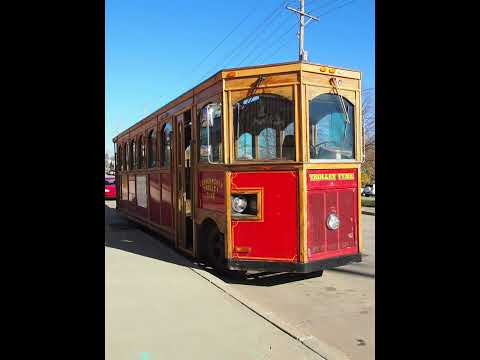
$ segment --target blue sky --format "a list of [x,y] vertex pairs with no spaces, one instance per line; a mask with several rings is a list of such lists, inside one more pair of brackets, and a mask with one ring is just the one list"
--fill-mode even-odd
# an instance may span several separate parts
[[[112,138],[147,115],[222,68],[298,60],[298,41],[296,35],[298,16],[281,6],[286,3],[295,8],[299,8],[299,0],[232,0],[228,1],[212,0],[185,0],[171,1],[149,0],[106,0],[106,28],[105,69],[106,77],[105,100],[105,149],[113,155]],[[375,17],[373,0],[305,0],[306,10],[320,17],[320,21],[309,23],[305,30],[305,48],[309,54],[309,61],[359,70],[363,71],[363,89],[375,87]],[[223,40],[217,50],[211,51]],[[233,30],[229,38],[223,39]]]

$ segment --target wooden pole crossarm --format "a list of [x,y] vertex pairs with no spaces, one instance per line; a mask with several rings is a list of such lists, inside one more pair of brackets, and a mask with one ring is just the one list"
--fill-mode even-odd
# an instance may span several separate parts
[[319,21],[319,18],[312,15],[306,13],[302,11],[296,9],[289,6],[285,7],[290,10],[300,14],[301,15],[306,16],[314,20]]

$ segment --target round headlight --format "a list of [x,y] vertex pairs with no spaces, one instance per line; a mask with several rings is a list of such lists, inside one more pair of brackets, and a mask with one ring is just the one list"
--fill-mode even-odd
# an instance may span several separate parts
[[331,230],[336,230],[338,229],[340,224],[340,220],[336,214],[332,213],[331,212],[327,218],[327,222],[326,223],[327,227]]
[[232,207],[233,211],[238,212],[236,213],[241,213],[246,209],[247,205],[247,201],[245,197],[241,196],[234,196],[232,200]]

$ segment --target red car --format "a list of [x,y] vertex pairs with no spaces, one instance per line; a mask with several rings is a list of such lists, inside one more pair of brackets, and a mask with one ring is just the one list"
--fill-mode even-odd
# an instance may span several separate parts
[[115,177],[105,177],[105,198],[108,199],[116,199],[116,192]]

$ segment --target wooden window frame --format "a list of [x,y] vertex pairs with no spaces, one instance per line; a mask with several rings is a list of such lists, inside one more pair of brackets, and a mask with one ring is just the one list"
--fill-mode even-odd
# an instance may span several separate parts
[[120,144],[115,143],[117,151],[116,156],[116,158],[115,171],[118,172],[122,171],[122,163],[121,159],[122,153],[122,145]]
[[[137,153],[137,165],[136,169],[138,170],[145,169],[145,145],[144,141],[145,139],[144,134],[140,134],[137,138],[137,148],[138,146]],[[143,146],[144,153],[142,155],[142,144]],[[142,161],[139,160],[141,159]]]
[[[174,136],[175,138],[173,123],[172,118],[167,119],[169,120],[162,122],[159,127],[160,129],[159,134],[160,132],[159,141],[159,162],[158,167],[161,169],[172,169],[173,163],[173,153],[172,149],[174,144]],[[171,129],[172,137],[170,145],[170,163],[167,167],[164,163],[163,165],[164,157],[163,148],[162,148],[164,137],[164,131],[167,124],[170,124]]]
[[351,159],[344,159],[340,160],[332,159],[311,159],[310,154],[310,110],[309,101],[323,94],[332,94],[332,87],[322,85],[310,84],[306,84],[305,111],[306,143],[305,147],[306,151],[306,162],[314,164],[325,163],[336,163],[340,164],[343,163],[354,164],[361,163],[361,148],[359,151],[359,141],[361,142],[362,130],[358,131],[361,126],[360,118],[361,104],[358,107],[359,96],[359,92],[360,91],[348,88],[338,88],[338,94],[348,100],[354,107],[354,115],[353,128],[354,134],[353,138],[354,142],[353,147],[355,156]]
[[[158,167],[158,159],[157,155],[158,143],[157,137],[158,133],[156,127],[151,128],[147,129],[146,136],[146,145],[147,149],[146,154],[146,169],[153,169]],[[151,154],[150,150],[151,146],[150,145],[152,141],[151,140],[151,134],[155,134],[155,162],[152,167],[151,165],[150,167],[151,160],[150,158],[152,154]]]
[[130,169],[131,171],[135,171],[137,168],[137,151],[136,146],[137,148],[137,142],[135,138],[132,138],[130,142],[130,152],[131,152],[130,156],[131,160],[130,165]]
[[[296,84],[289,84],[283,85],[273,84],[269,86],[262,86],[257,89],[258,93],[245,97],[241,98],[237,100],[233,100],[233,95],[237,93],[248,92],[248,89],[233,89],[228,91],[229,107],[229,126],[230,130],[229,135],[229,148],[231,160],[231,163],[236,165],[243,164],[250,164],[254,165],[259,164],[273,164],[286,163],[291,164],[301,161],[299,157],[299,148],[301,139],[300,126],[301,116],[299,116],[297,109],[297,95]],[[261,95],[275,95],[291,100],[280,91],[285,89],[289,89],[291,90],[290,94],[293,105],[292,109],[294,120],[293,124],[295,137],[295,160],[278,159],[268,160],[270,159],[252,160],[237,160],[235,150],[234,126],[233,121],[234,118],[233,113],[234,105],[240,101],[252,96]],[[275,90],[279,90],[276,93]]]
[[[196,130],[194,134],[192,131],[192,139],[194,135],[197,144],[198,144],[196,152],[197,159],[198,164],[202,166],[224,166],[226,157],[225,150],[225,143],[224,130],[225,126],[224,109],[224,104],[222,94],[216,94],[195,104],[195,117],[196,125],[195,123]],[[222,157],[218,163],[210,163],[206,160],[202,160],[200,154],[201,145],[200,140],[200,131],[201,127],[199,123],[200,120],[199,113],[204,107],[212,103],[216,103],[220,104],[222,108],[221,115],[221,122],[220,120],[221,130],[220,128],[222,142],[221,147]],[[193,123],[193,113],[192,115],[192,125]]]

